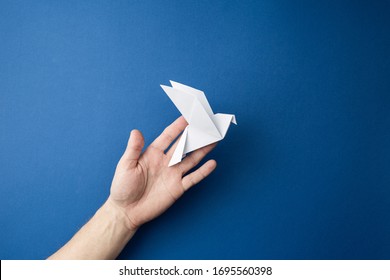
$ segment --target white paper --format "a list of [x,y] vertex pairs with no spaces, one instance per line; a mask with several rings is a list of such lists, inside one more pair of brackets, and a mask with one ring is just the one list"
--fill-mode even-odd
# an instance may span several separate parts
[[224,138],[231,123],[237,124],[235,115],[218,113],[214,114],[203,91],[172,81],[170,81],[172,87],[161,85],[162,88],[184,117],[188,123],[188,125],[183,132],[178,144],[169,163],[169,167],[181,161],[184,156],[190,152],[210,144],[221,140]]

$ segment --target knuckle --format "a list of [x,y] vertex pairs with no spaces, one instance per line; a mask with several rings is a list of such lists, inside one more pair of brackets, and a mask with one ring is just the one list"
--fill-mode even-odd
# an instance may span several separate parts
[[193,166],[197,165],[198,161],[195,159],[193,155],[192,154],[189,158],[190,162]]
[[193,178],[192,173],[189,177],[190,185],[190,187],[195,185],[196,183]]
[[164,133],[162,133],[164,137],[168,139],[168,140],[172,142],[174,139],[173,137],[169,132],[167,127],[163,132]]
[[207,176],[201,168],[199,171],[200,182],[202,180]]

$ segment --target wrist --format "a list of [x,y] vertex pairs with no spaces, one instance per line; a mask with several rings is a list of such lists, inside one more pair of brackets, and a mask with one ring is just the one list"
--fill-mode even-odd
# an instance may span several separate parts
[[120,206],[114,201],[113,201],[111,197],[109,197],[105,203],[103,205],[101,209],[109,214],[111,218],[112,219],[117,223],[118,223],[124,226],[129,232],[133,232],[134,233],[137,231],[138,227],[131,220],[128,216],[124,208]]

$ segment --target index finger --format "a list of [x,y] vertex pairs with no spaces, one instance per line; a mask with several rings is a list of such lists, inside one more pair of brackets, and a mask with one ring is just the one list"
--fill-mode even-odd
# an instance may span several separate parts
[[181,116],[174,121],[174,122],[164,129],[164,131],[152,142],[151,146],[152,146],[162,151],[165,151],[169,146],[185,128],[188,124],[184,118],[185,117]]

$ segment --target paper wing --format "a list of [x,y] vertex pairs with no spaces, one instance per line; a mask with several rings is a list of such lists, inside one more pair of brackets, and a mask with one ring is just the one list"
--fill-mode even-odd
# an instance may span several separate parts
[[203,102],[200,94],[193,91],[196,89],[189,90],[186,88],[191,88],[180,84],[179,89],[175,83],[175,88],[167,86],[161,85],[162,88],[184,117],[189,124],[195,128],[214,137],[222,137],[213,121],[211,116],[210,116],[207,111],[212,109],[205,109],[203,105],[204,105],[204,99],[209,107],[208,103],[204,96]]
[[186,92],[191,93],[200,101],[203,107],[207,113],[210,117],[214,115],[214,114],[208,101],[203,91],[184,85],[180,83],[169,80],[173,88]]

